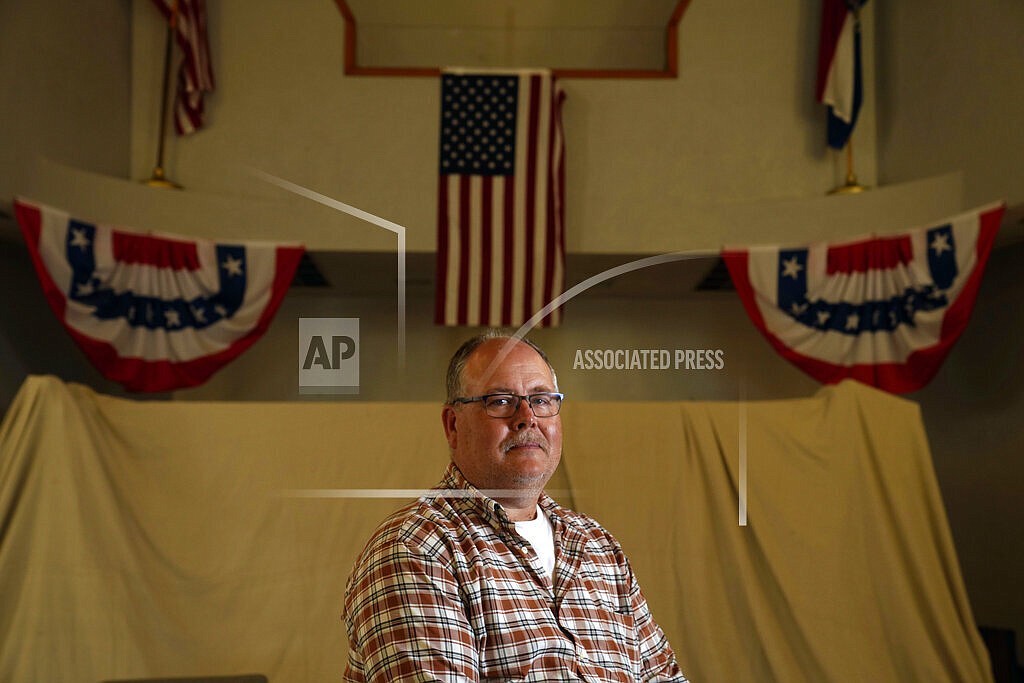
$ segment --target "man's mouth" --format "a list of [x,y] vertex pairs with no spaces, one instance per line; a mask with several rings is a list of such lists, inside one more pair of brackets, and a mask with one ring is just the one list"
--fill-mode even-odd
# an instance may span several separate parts
[[546,451],[545,441],[533,437],[528,438],[519,438],[513,439],[506,443],[503,448],[504,452],[507,453],[513,450],[531,450],[535,449],[547,452]]

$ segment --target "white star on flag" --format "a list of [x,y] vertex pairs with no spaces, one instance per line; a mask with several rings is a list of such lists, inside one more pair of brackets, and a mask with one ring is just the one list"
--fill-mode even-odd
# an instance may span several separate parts
[[70,241],[70,245],[81,248],[83,251],[89,247],[90,241],[86,235],[84,230],[79,228],[72,228],[73,237]]
[[180,316],[179,311],[171,309],[165,312],[165,317],[168,327],[177,327],[181,325]]
[[797,278],[800,271],[803,267],[795,256],[791,258],[783,261],[783,276],[788,277]]
[[948,242],[948,235],[940,233],[935,235],[935,237],[930,246],[930,248],[934,250],[937,256],[946,251],[952,251],[952,247]]
[[242,267],[242,261],[229,255],[226,260],[221,265],[227,272],[230,276],[243,276]]

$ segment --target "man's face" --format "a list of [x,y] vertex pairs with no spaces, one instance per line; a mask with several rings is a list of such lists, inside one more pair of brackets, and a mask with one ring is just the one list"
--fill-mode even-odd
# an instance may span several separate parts
[[[487,415],[481,401],[444,407],[442,419],[454,462],[469,482],[481,489],[513,489],[540,492],[554,472],[560,460],[562,440],[560,416],[535,417],[526,401],[521,401],[518,410],[510,418],[495,418]],[[556,391],[553,378],[547,364],[533,348],[517,341],[490,376],[485,375],[488,367],[509,339],[492,339],[481,344],[470,356],[463,373],[463,397],[472,397],[496,393],[507,393],[519,395]]]

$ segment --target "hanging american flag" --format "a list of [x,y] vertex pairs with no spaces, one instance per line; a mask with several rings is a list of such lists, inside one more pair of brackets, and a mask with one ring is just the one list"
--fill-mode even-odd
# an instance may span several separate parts
[[844,148],[856,123],[863,98],[863,89],[859,11],[867,0],[823,0],[817,74],[816,95],[819,102],[828,105],[828,145],[838,151]]
[[203,126],[204,108],[204,94],[214,90],[214,79],[207,36],[205,0],[152,0],[172,26],[176,41],[183,54],[178,74],[178,80],[173,117],[177,134],[184,135],[194,132]]
[[132,391],[157,392],[199,385],[254,343],[266,331],[289,286],[303,251],[303,247],[255,243],[224,244],[172,236],[155,236],[78,220],[52,208],[18,199],[14,208],[48,303],[71,336],[103,375]]
[[[439,171],[437,276],[435,320],[438,325],[520,326],[563,291],[565,260],[564,237],[564,143],[560,113],[564,94],[550,71],[530,70],[511,72],[465,73],[448,69],[441,76],[441,109]],[[558,308],[539,324],[543,326],[558,325],[562,315]]]
[[820,243],[798,248],[758,247],[725,250],[722,254],[735,286],[752,321],[780,354],[820,382],[832,384],[848,377],[897,394],[918,390],[930,381],[967,324],[1005,206],[1000,204],[964,213],[926,229],[915,229],[895,236],[872,237],[841,244]]

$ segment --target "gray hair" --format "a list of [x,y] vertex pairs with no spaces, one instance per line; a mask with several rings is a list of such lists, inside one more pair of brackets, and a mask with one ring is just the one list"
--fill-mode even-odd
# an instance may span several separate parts
[[[499,330],[490,329],[485,332],[466,340],[456,351],[450,360],[446,375],[446,403],[450,404],[457,398],[461,396],[464,389],[463,380],[463,373],[470,357],[475,350],[484,343],[493,339],[505,339],[513,342],[513,337]],[[537,352],[547,365],[551,373],[555,391],[558,391],[558,386],[556,373],[544,351],[531,340],[524,338],[519,340]]]

